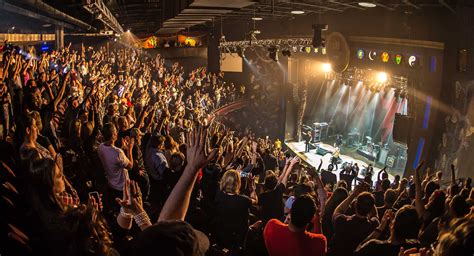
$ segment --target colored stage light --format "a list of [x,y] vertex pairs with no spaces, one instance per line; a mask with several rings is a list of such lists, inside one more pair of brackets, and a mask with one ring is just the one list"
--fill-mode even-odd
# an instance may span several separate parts
[[330,63],[323,63],[322,67],[322,71],[326,73],[328,73],[332,71],[332,68]]
[[388,77],[387,73],[383,72],[379,72],[378,74],[377,72],[377,77],[376,77],[378,82],[381,83],[386,83],[388,79]]

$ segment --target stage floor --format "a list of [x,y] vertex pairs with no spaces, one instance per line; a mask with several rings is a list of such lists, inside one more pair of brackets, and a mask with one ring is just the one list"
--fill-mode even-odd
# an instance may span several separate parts
[[[310,152],[305,152],[305,142],[303,141],[301,142],[285,142],[289,149],[292,151],[305,162],[312,166],[317,168],[319,165],[322,158],[323,164],[321,169],[327,169],[331,159],[332,155],[331,153],[327,153],[323,156],[316,153],[317,149],[311,149]],[[340,168],[344,162],[357,163],[360,169],[361,170],[367,166],[371,162],[362,161],[346,155],[340,154],[340,156],[342,163],[338,165],[339,169],[334,172],[339,179]],[[327,151],[334,152],[335,148],[331,145],[320,142],[321,143],[316,143],[317,146],[322,148]],[[373,181],[375,182],[377,178],[377,175],[380,170],[378,167],[374,167],[374,174]],[[389,173],[389,180],[393,181],[394,177]],[[359,178],[364,178],[360,173],[359,171]]]

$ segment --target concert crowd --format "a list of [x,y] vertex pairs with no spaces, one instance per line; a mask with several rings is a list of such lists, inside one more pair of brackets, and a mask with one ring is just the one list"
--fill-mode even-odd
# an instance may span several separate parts
[[[59,51],[51,51],[36,55],[32,49],[23,50],[11,45],[3,45],[0,90],[1,109],[0,138],[1,220],[0,255],[313,255],[317,256],[374,255],[474,255],[474,191],[471,186],[471,179],[456,179],[453,165],[451,177],[443,177],[441,172],[430,171],[421,163],[412,176],[391,181],[385,169],[375,174],[371,167],[345,164],[339,178],[334,172],[338,164],[313,168],[288,151],[279,139],[257,138],[252,131],[227,126],[217,121],[216,110],[247,97],[245,89],[226,82],[223,73],[209,73],[204,66],[185,74],[185,68],[178,63],[167,65],[162,57],[135,49],[120,47],[109,51],[104,47],[78,46],[76,50],[70,45]],[[359,167],[365,178],[359,179]]]

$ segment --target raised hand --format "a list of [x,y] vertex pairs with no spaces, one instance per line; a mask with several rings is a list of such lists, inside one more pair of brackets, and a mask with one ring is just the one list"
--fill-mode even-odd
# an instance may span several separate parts
[[192,130],[188,135],[186,146],[186,157],[189,166],[191,166],[194,170],[198,170],[211,161],[216,155],[218,149],[213,149],[206,157],[205,150],[205,145],[206,139],[207,129],[199,127]]
[[355,186],[353,192],[354,195],[356,196],[365,191],[365,185],[363,184],[359,184]]
[[299,163],[300,159],[300,158],[296,156],[290,160],[290,165],[292,165],[292,166],[298,163]]
[[420,171],[422,166],[423,166],[424,162],[424,160],[420,161],[420,162],[416,168],[415,171],[414,177],[415,183],[417,182],[421,182],[420,177],[421,179],[420,175]]
[[99,198],[97,201],[92,195],[89,195],[88,204],[97,211],[102,211],[103,207],[102,201],[100,197]]
[[249,185],[250,192],[256,191],[255,178],[255,176],[254,175],[250,173],[248,177],[248,183],[250,186]]
[[124,183],[123,190],[123,195],[122,199],[118,198],[115,199],[118,204],[122,206],[125,212],[130,214],[135,215],[139,214],[144,211],[143,207],[142,196],[140,189],[136,181],[131,181],[127,179]]
[[392,210],[386,210],[384,214],[380,223],[379,227],[381,230],[385,230],[385,229],[393,218],[394,218],[394,214]]
[[256,153],[257,151],[257,142],[253,141],[252,142],[252,153]]

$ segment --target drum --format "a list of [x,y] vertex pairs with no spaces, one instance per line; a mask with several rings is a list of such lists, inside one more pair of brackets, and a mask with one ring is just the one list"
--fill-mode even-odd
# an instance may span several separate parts
[[373,153],[374,151],[374,147],[373,143],[369,143],[367,146],[367,149],[369,153]]

